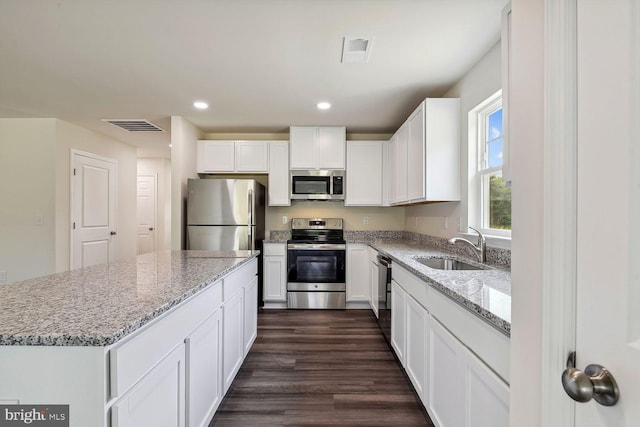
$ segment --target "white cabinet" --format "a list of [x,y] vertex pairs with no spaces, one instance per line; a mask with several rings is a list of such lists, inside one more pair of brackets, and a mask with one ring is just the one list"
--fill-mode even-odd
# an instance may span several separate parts
[[428,366],[428,338],[429,316],[427,310],[411,297],[407,294],[406,301],[406,333],[405,366],[406,372],[419,396],[424,396],[425,390],[428,383],[427,370]]
[[208,425],[223,398],[222,385],[222,311],[218,309],[185,339],[186,359],[186,427],[200,427]]
[[289,143],[286,141],[271,141],[269,144],[269,160],[268,181],[269,185],[268,192],[268,206],[290,206],[291,203],[289,191]]
[[290,131],[290,169],[345,169],[345,151],[346,131],[346,127],[325,127],[291,126]]
[[257,336],[257,326],[258,304],[258,279],[256,275],[244,288],[244,358],[247,355]]
[[466,407],[466,412],[468,416],[466,427],[509,427],[509,387],[491,370],[479,359],[472,353],[467,350],[465,364],[465,382],[467,386]]
[[429,412],[434,422],[441,427],[465,426],[465,416],[464,409],[465,405],[464,362],[464,346],[436,320],[432,318],[429,324],[429,365],[428,374],[430,382],[426,398],[425,407],[429,408]]
[[369,302],[370,289],[368,259],[367,244],[349,243],[347,246],[346,277],[346,302],[364,301]]
[[383,206],[383,153],[384,141],[347,141],[346,197],[345,200],[345,206]]
[[129,427],[150,426],[183,427],[185,423],[185,362],[184,345],[180,344],[170,353],[112,407],[112,417],[111,422],[114,427]]
[[405,291],[399,286],[395,280],[392,280],[391,287],[391,344],[395,352],[403,367],[405,367],[406,319],[406,301],[407,295]]
[[223,378],[224,382],[223,393],[227,392],[242,363],[244,355],[244,341],[243,337],[244,331],[243,321],[244,317],[244,294],[241,288],[235,294],[228,299],[225,296],[225,301],[223,307],[223,346],[224,350],[223,365]]
[[268,173],[268,157],[269,143],[262,141],[222,141],[200,140],[197,146],[197,169],[198,173]]
[[459,148],[460,104],[457,98],[427,98],[415,110],[398,130],[391,141],[392,163],[391,171],[393,175],[394,186],[391,204],[416,203],[430,201],[460,201],[460,167]]
[[286,252],[286,243],[265,243],[263,246],[264,255],[263,260],[263,297],[265,304],[265,308],[286,308],[287,295],[286,290],[287,279]]

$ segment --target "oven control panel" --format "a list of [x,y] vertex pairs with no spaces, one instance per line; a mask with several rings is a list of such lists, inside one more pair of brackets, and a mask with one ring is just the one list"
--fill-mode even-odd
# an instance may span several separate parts
[[340,218],[293,218],[291,222],[291,229],[323,229],[338,230],[342,230],[343,226],[343,220]]

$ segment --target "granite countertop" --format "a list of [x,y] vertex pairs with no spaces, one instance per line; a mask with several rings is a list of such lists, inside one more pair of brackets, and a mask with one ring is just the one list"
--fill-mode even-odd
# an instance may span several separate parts
[[444,258],[454,258],[478,265],[477,262],[440,248],[427,246],[422,243],[397,239],[390,240],[377,240],[368,244],[374,248],[389,256],[393,262],[403,267],[427,283],[432,287],[443,293],[490,324],[503,333],[510,336],[511,322],[511,282],[509,269],[497,266],[487,266],[482,270],[458,270],[452,271],[433,269],[418,263],[415,258],[425,257]]
[[161,251],[137,256],[132,259],[70,271],[14,283],[0,287],[0,345],[89,346],[104,346],[111,345],[206,287],[212,284],[225,275],[259,255],[258,251]]

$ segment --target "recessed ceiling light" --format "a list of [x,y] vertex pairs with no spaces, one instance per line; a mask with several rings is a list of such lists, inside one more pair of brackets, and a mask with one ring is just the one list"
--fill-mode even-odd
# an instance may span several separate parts
[[197,101],[193,103],[193,105],[195,108],[203,110],[208,108],[208,104],[205,102],[201,101]]
[[331,108],[331,104],[328,102],[320,102],[317,104],[317,108],[322,110],[326,110],[330,108]]

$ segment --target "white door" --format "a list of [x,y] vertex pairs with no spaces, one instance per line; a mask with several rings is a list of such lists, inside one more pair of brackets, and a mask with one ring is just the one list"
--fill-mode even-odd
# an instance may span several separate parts
[[139,175],[137,178],[137,253],[142,254],[156,250],[156,184],[156,175]]
[[637,426],[640,421],[640,128],[640,49],[640,2],[636,0],[578,0],[578,48],[577,55],[578,85],[577,268],[576,367],[583,371],[588,364],[599,364],[610,370],[619,385],[620,399],[616,406],[605,407],[592,400],[586,403],[576,403],[575,427]]
[[106,158],[89,153],[72,151],[71,210],[71,269],[86,267],[97,264],[107,263],[115,259],[116,229],[116,199],[117,165],[116,160]]

